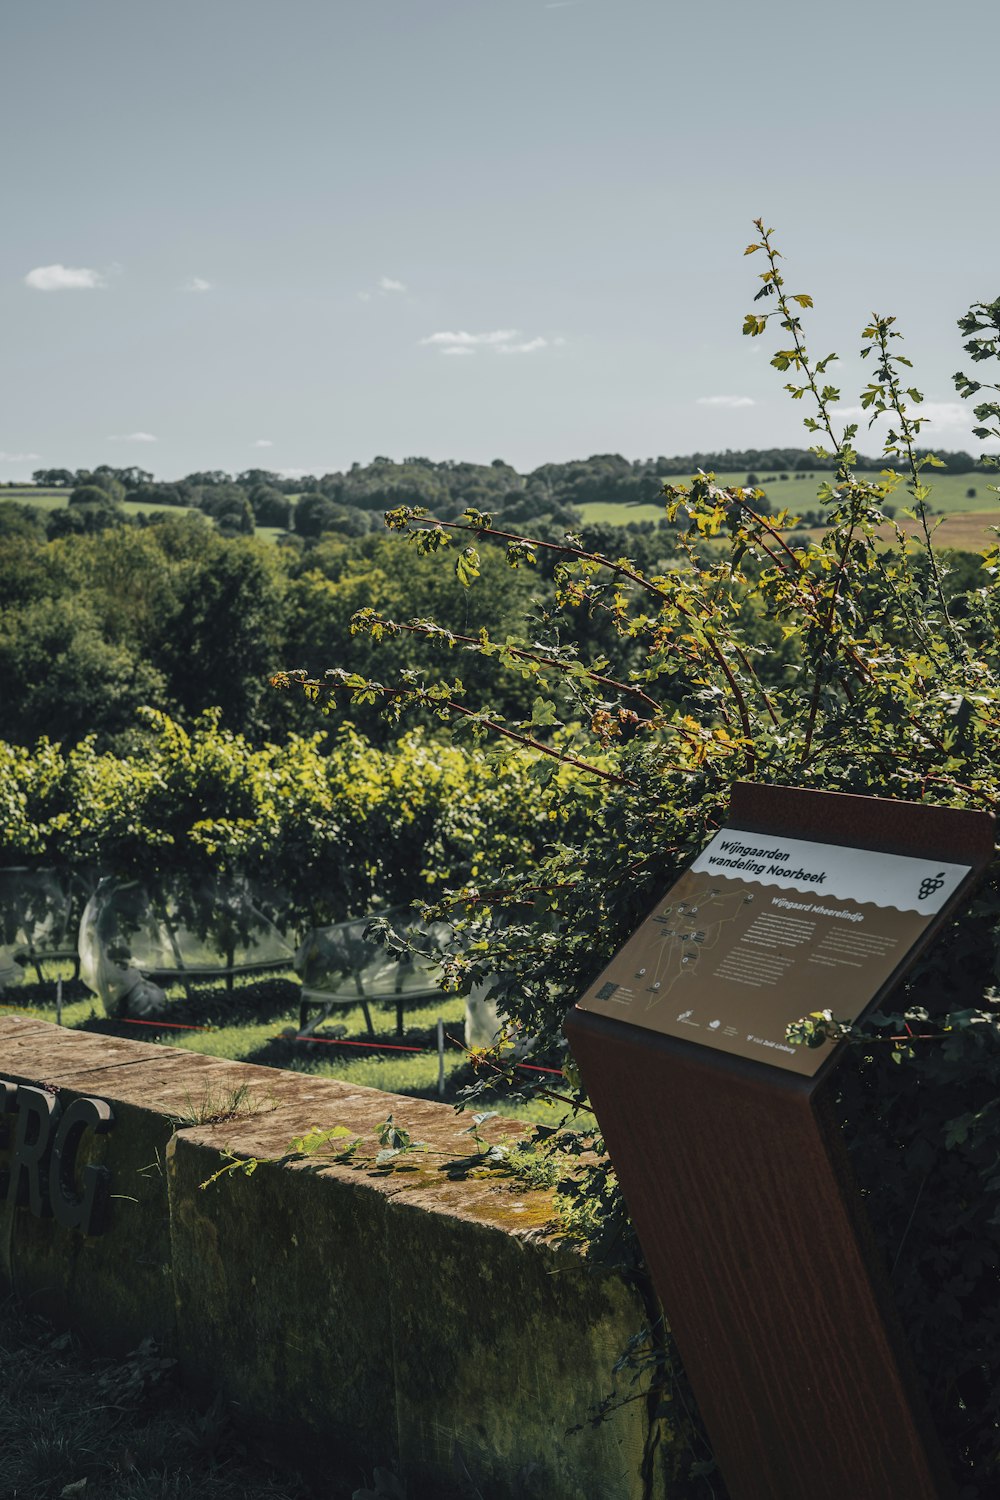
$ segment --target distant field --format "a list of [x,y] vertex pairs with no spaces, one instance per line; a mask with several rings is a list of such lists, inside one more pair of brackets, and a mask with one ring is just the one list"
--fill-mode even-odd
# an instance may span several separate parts
[[[996,544],[997,538],[990,528],[1000,524],[1000,507],[995,515],[982,511],[970,511],[945,515],[933,533],[935,546],[940,547],[974,551],[982,551],[985,547]],[[904,529],[911,531],[915,530],[913,522],[905,522]]]
[[[1000,499],[989,486],[1000,481],[1000,473],[996,475],[932,475],[930,507],[944,517],[936,536],[939,545],[979,550],[991,540],[987,528],[1000,524]],[[823,477],[818,471],[808,478],[768,481],[769,475],[757,475],[774,508],[797,513],[818,508],[817,491]],[[631,522],[657,522],[665,516],[663,504],[626,505],[609,502],[592,502],[579,507],[585,522],[592,524],[627,525]],[[47,512],[67,506],[68,490],[27,487],[0,488],[0,503],[6,500],[28,504]],[[184,508],[154,503],[144,504],[125,503],[126,513],[153,512],[184,513]],[[722,485],[745,485],[746,473],[718,472],[715,479]],[[257,536],[273,541],[284,534],[281,528],[257,527]],[[895,500],[901,518],[909,497],[901,487]]]
[[[1000,526],[1000,504],[992,509],[955,511],[933,519],[934,542],[936,547],[980,552],[997,542],[997,538],[992,528]],[[601,523],[622,525],[632,521],[657,521],[663,517],[663,508],[645,505],[633,507],[596,503],[580,507],[585,521],[595,524]],[[903,530],[915,534],[919,534],[919,524],[900,515],[898,519]],[[811,528],[798,532],[791,530],[785,534],[814,538],[820,534]],[[887,533],[887,540],[891,540],[891,533]]]
[[[943,475],[938,471],[929,470],[924,472],[931,489],[929,504],[934,511],[946,514],[987,513],[991,518],[983,524],[1000,523],[1000,499],[989,486],[1000,483],[1000,474]],[[810,477],[783,481],[763,473],[757,475],[759,486],[764,489],[775,510],[784,509],[796,512],[818,508],[817,491],[826,475],[816,470]],[[633,506],[602,502],[593,502],[580,507],[584,520],[592,524],[627,524],[631,521],[655,521],[663,517],[663,506],[656,504]],[[746,472],[719,472],[715,476],[719,485],[744,485],[747,478]],[[901,485],[894,502],[901,511],[909,505],[909,497]],[[678,476],[672,482],[679,484],[688,482]]]
[[[664,518],[664,506],[660,504],[626,505],[602,502],[592,502],[577,507],[586,524],[626,525],[635,522],[651,521],[656,522]],[[525,523],[529,530],[531,523]]]
[[23,504],[28,504],[47,512],[64,507],[67,503],[68,491],[55,489],[47,490],[27,487],[23,488],[0,488],[0,501],[16,501]]
[[[64,489],[37,489],[31,486],[22,488],[0,488],[0,501],[16,501],[23,504],[27,504],[47,512],[63,508],[68,504],[69,491]],[[131,514],[161,512],[183,513],[187,508],[157,503],[142,503],[125,502],[123,508],[125,512]]]

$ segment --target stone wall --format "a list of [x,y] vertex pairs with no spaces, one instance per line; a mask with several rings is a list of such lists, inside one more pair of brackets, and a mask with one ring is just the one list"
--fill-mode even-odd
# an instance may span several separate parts
[[[634,1401],[595,1427],[586,1419],[610,1387],[613,1360],[645,1319],[637,1297],[616,1277],[595,1275],[547,1234],[551,1200],[510,1180],[471,1176],[453,1165],[469,1154],[468,1120],[445,1106],[330,1081],[10,1017],[0,1018],[0,1081],[43,1090],[65,1110],[74,1099],[91,1096],[109,1102],[115,1121],[106,1135],[85,1130],[62,1190],[79,1197],[88,1163],[111,1173],[105,1231],[87,1236],[48,1214],[48,1202],[12,1203],[16,1182],[0,1187],[0,1286],[109,1353],[124,1353],[149,1335],[179,1360],[183,1377],[198,1390],[223,1393],[237,1418],[321,1456],[328,1471],[363,1484],[377,1463],[404,1477],[412,1500],[472,1493],[455,1478],[455,1444],[483,1500],[664,1500],[668,1486],[644,1459],[651,1445],[645,1401]],[[202,1186],[229,1158],[286,1158],[291,1141],[317,1125],[368,1135],[389,1113],[433,1150],[380,1171],[366,1158],[332,1165],[327,1158],[273,1160]],[[10,1166],[17,1114],[8,1114],[0,1171]],[[509,1121],[491,1121],[493,1137],[516,1130]]]

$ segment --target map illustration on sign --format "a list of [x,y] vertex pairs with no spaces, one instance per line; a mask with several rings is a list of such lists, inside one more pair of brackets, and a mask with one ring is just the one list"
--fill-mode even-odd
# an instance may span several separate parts
[[786,1026],[807,1014],[828,1009],[839,1019],[856,1020],[886,984],[970,872],[970,866],[724,828],[715,836],[580,1000],[580,1008],[811,1077],[835,1045],[827,1042],[815,1049],[794,1046],[786,1040]]

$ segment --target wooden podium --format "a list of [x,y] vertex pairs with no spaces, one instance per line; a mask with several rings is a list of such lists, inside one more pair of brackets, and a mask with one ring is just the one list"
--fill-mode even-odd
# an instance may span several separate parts
[[[889,993],[916,956],[936,935],[994,856],[993,819],[987,815],[869,798],[740,783],[734,788],[728,825],[739,833],[705,851],[571,1012],[565,1028],[733,1500],[944,1500],[954,1494],[830,1104],[843,1043],[810,1050],[781,1048],[785,1023],[821,1007],[802,986],[814,978],[816,995],[843,994],[833,1014],[858,1016]],[[851,885],[850,862],[857,864],[859,895],[912,888],[916,911],[829,893],[828,879]]]

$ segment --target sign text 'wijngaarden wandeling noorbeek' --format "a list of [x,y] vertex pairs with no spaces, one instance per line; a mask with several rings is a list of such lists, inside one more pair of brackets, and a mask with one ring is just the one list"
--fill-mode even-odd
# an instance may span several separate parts
[[852,1020],[861,1015],[968,874],[970,866],[722,828],[581,999],[579,1007],[656,1031],[811,1076],[830,1053],[832,1042],[815,1049],[796,1048],[786,1040],[786,1026],[809,1013],[830,1009],[837,1018]]

